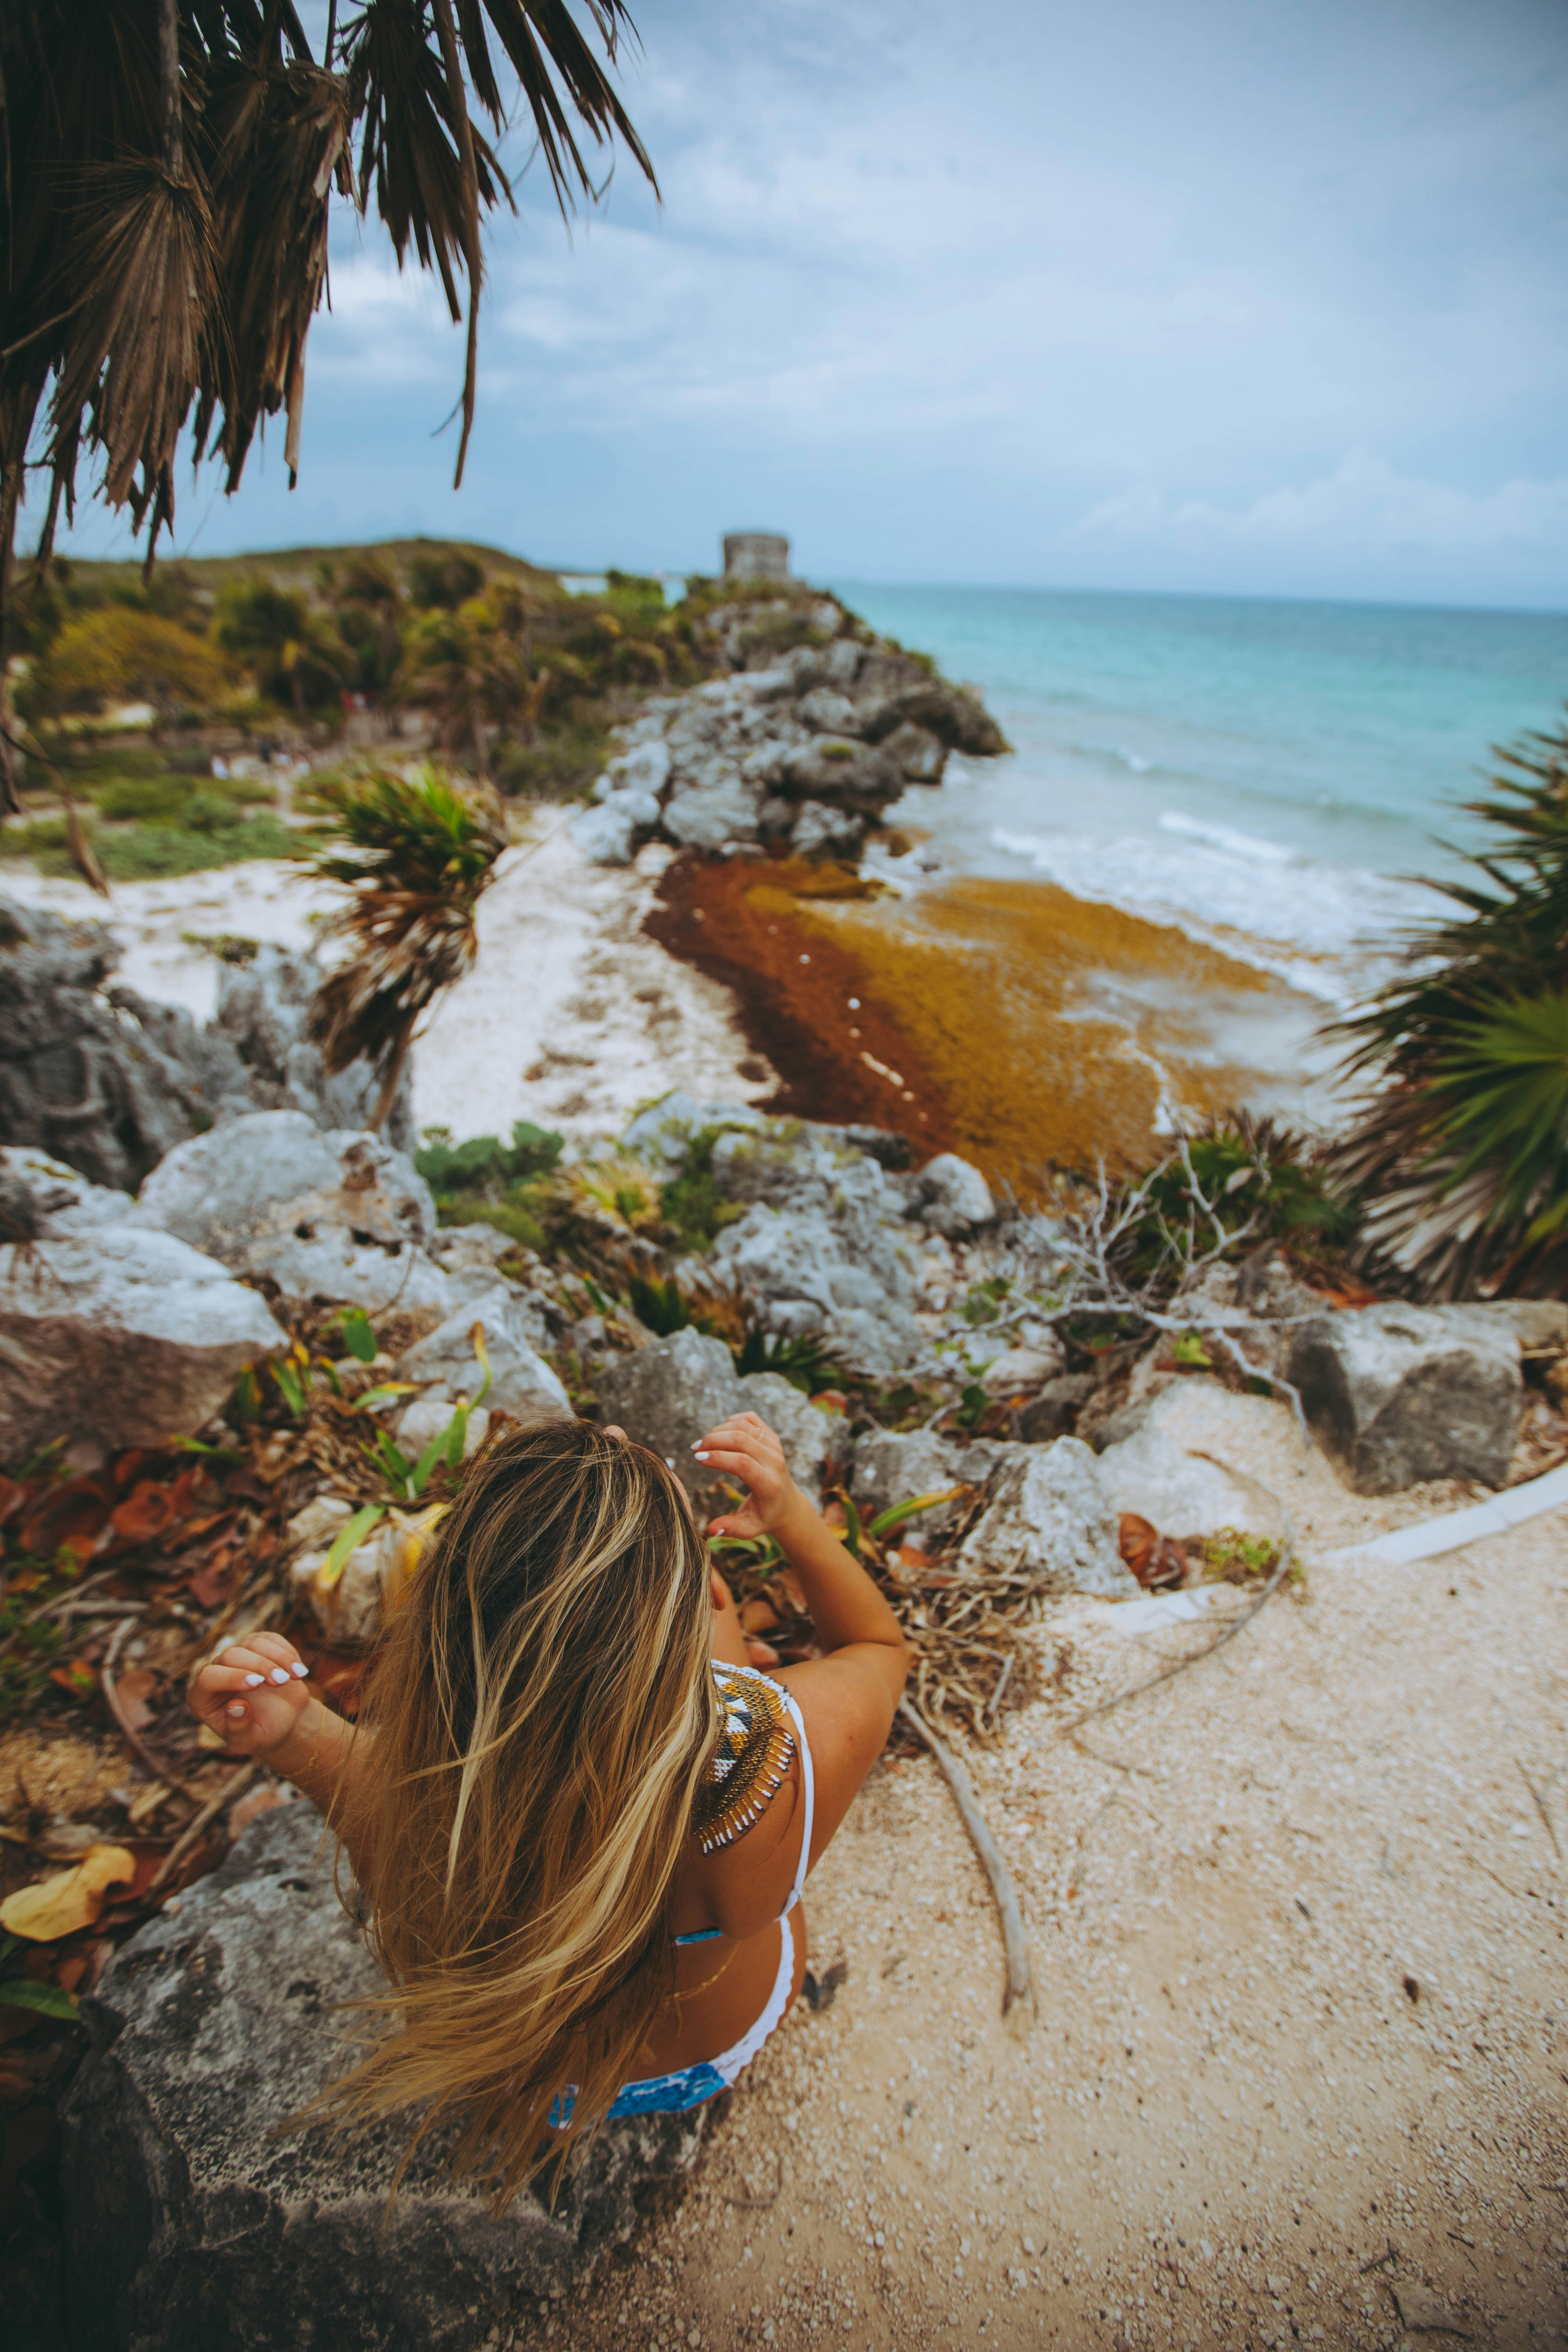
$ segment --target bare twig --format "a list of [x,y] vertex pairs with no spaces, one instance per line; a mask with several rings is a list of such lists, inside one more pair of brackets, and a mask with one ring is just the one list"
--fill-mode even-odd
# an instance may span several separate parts
[[225,1805],[239,1792],[258,1769],[253,1760],[244,1765],[224,1783],[217,1792],[198,1812],[163,1858],[148,1885],[146,1892],[150,1895],[161,1885]]
[[1007,1982],[1002,2011],[1018,2032],[1026,2032],[1034,2004],[1024,1926],[1016,1887],[980,1805],[966,1769],[907,1699],[900,1700],[899,1712],[930,1749],[947,1781],[975,1850],[988,1875],[1002,1922],[1007,1958]]
[[1525,1771],[1523,1766],[1516,1757],[1516,1765],[1530,1794],[1552,1847],[1555,1856],[1560,1865],[1563,1859],[1562,1849],[1555,1828],[1552,1821],[1542,1792]]
[[1288,1540],[1277,1567],[1258,1597],[1206,1646],[1176,1661],[1150,1679],[1110,1696],[1061,1727],[1065,1736],[1073,1737],[1085,1726],[1131,1700],[1151,1692],[1196,1664],[1214,1655],[1248,1624],[1281,1584],[1294,1564],[1294,1550]]
[[132,1631],[135,1620],[127,1618],[116,1628],[100,1668],[100,1682],[107,1706],[119,1729],[134,1754],[153,1780],[166,1782],[170,1777],[166,1767],[158,1762],[130,1723],[115,1683],[113,1669],[126,1635]]

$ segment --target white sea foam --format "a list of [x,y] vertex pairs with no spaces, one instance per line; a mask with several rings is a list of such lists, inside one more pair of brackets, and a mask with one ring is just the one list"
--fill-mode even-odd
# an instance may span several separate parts
[[1211,846],[1232,856],[1271,863],[1298,862],[1298,854],[1283,844],[1247,834],[1227,824],[1205,823],[1178,811],[1167,811],[1158,819],[1162,830],[1202,840]]
[[1031,834],[997,828],[990,835],[993,846],[1019,858],[1076,897],[1108,903],[1158,921],[1169,922],[1319,999],[1339,1006],[1355,1000],[1385,971],[1403,929],[1435,905],[1432,892],[1367,869],[1330,866],[1256,837],[1189,820],[1167,829],[1176,839],[1142,832]]

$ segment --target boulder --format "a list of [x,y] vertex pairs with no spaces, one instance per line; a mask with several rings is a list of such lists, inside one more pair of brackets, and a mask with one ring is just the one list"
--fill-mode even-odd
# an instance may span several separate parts
[[[220,962],[216,1009],[210,1033],[232,1046],[244,1067],[250,1101],[243,1108],[300,1111],[322,1131],[363,1131],[380,1096],[382,1081],[379,1071],[361,1056],[335,1075],[326,1072],[321,1048],[305,1034],[310,1004],[324,973],[314,955],[292,953],[265,942],[243,963]],[[384,1130],[387,1141],[400,1151],[411,1151],[415,1143],[412,1069],[406,1066]]]
[[950,1238],[963,1236],[995,1220],[996,1209],[987,1183],[979,1171],[952,1152],[934,1156],[919,1172],[916,1198],[920,1218],[927,1227]]
[[543,1312],[531,1297],[520,1297],[498,1280],[398,1358],[394,1377],[421,1384],[422,1400],[455,1402],[459,1394],[476,1397],[483,1377],[473,1345],[474,1325],[482,1324],[491,1378],[487,1402],[523,1422],[572,1413],[570,1400],[558,1376],[535,1350],[544,1339]]
[[980,1385],[992,1396],[1010,1396],[1039,1391],[1045,1383],[1066,1373],[1066,1350],[1059,1339],[1047,1333],[1046,1344],[1012,1346],[985,1363],[980,1373]]
[[688,2169],[700,2147],[705,2110],[609,2126],[552,2209],[529,2192],[498,2218],[481,2195],[443,2174],[450,2134],[423,2144],[388,2202],[406,2130],[392,2122],[349,2144],[291,2120],[342,2064],[341,2002],[377,1993],[382,1981],[333,1884],[329,1834],[315,1810],[300,1801],[267,1811],[247,1828],[220,1869],[172,1903],[121,1948],[82,2011],[90,2044],[61,2112],[67,2328],[70,2352],[473,2352],[492,2325],[510,2325],[520,2296],[558,2296],[638,2225],[637,2192],[652,2180]]
[[861,665],[854,697],[862,731],[869,740],[880,742],[904,725],[915,725],[935,735],[945,747],[980,756],[993,756],[1008,749],[1001,730],[975,691],[952,686],[908,656],[877,653],[868,656]]
[[71,921],[0,901],[0,1144],[35,1147],[79,1170],[99,1186],[132,1191],[168,1150],[236,1106],[250,1108],[246,1073],[231,1043],[200,1033],[187,1013],[148,1004],[132,992],[110,985],[121,951],[110,932],[99,923]]
[[866,831],[866,819],[814,799],[801,804],[790,835],[791,846],[796,856],[810,858],[830,856],[850,856],[858,848]]
[[738,1376],[725,1343],[689,1328],[617,1360],[600,1379],[599,1397],[606,1420],[623,1425],[629,1436],[665,1457],[701,1510],[717,1514],[728,1501],[718,1473],[706,1470],[694,1460],[693,1446],[715,1425],[741,1411],[752,1411],[773,1428],[781,1440],[793,1477],[808,1496],[817,1496],[826,1464],[836,1469],[847,1453],[847,1433],[843,1417],[816,1407],[777,1373]]
[[[33,1147],[0,1148],[0,1172],[5,1180],[7,1196],[16,1201],[26,1230],[37,1238],[88,1233],[101,1225],[121,1222],[135,1205],[130,1193],[95,1185],[74,1169]],[[13,1237],[0,1228],[0,1241]]]
[[1135,1598],[1141,1591],[1119,1556],[1117,1520],[1102,1486],[1093,1451],[1075,1437],[1062,1437],[1047,1446],[1008,1446],[990,1475],[981,1513],[957,1554],[959,1569],[1003,1570],[1025,1575],[1035,1591],[1043,1595],[1076,1591],[1109,1599]]
[[614,791],[599,805],[587,808],[571,821],[570,831],[574,846],[588,863],[621,867],[631,864],[640,843],[660,824],[659,803],[649,793],[638,791]]
[[897,767],[879,748],[839,736],[823,735],[792,751],[783,760],[780,780],[785,791],[797,799],[823,802],[861,814],[876,814],[902,792],[902,778]]
[[132,1213],[132,1222],[173,1232],[238,1272],[269,1279],[286,1299],[342,1301],[376,1312],[390,1307],[454,1308],[459,1300],[451,1280],[426,1253],[437,1229],[432,1196],[409,1159],[375,1135],[341,1131],[323,1135],[302,1111],[251,1113],[179,1147],[153,1172]]
[[121,1222],[90,1223],[90,1203],[81,1223],[66,1215],[58,1234],[46,1234],[27,1247],[0,1247],[0,1453],[13,1464],[55,1438],[89,1438],[110,1449],[154,1444],[195,1430],[225,1404],[237,1374],[252,1361],[281,1349],[286,1340],[260,1296],[234,1280],[225,1267],[169,1234]]
[[670,746],[662,737],[652,737],[632,745],[626,752],[609,761],[606,772],[616,792],[657,797],[668,781],[671,768]]
[[[942,1493],[958,1485],[978,1491],[1008,1450],[996,1441],[960,1442],[923,1430],[904,1433],[874,1431],[858,1440],[854,1457],[850,1492],[863,1517],[869,1519],[884,1510],[924,1494]],[[916,1536],[928,1544],[948,1535],[970,1506],[973,1493],[967,1493],[902,1523],[900,1533]]]
[[1519,1342],[1511,1329],[1485,1323],[1462,1311],[1426,1309],[1393,1303],[1326,1314],[1297,1326],[1289,1347],[1289,1371],[1314,1432],[1357,1492],[1385,1494],[1433,1478],[1472,1479],[1495,1489],[1505,1482],[1524,1403]]
[[[919,1277],[913,1251],[899,1226],[896,1201],[875,1161],[849,1154],[838,1187],[801,1185],[798,1197],[775,1206],[771,1201],[754,1202],[736,1223],[721,1230],[709,1260],[719,1277],[737,1284],[760,1302],[763,1321],[782,1334],[822,1333],[830,1349],[870,1371],[889,1370],[913,1360],[922,1351],[923,1337],[913,1315]],[[718,1175],[725,1138],[712,1154]],[[731,1160],[721,1180],[722,1189],[736,1164]]]
[[811,689],[801,698],[798,706],[799,718],[816,733],[851,737],[859,733],[855,708],[846,695],[825,683]]
[[906,721],[895,727],[880,744],[884,753],[895,765],[906,782],[934,786],[941,783],[948,757],[947,747],[928,729]]
[[679,778],[664,809],[663,830],[679,845],[709,850],[721,849],[727,842],[756,840],[758,814],[763,795],[763,784],[742,775],[738,769],[713,762],[706,764],[700,777],[689,782]]
[[1209,1379],[1187,1378],[1176,1381],[1150,1402],[1135,1435],[1106,1445],[1098,1457],[1100,1482],[1113,1512],[1139,1514],[1170,1537],[1211,1536],[1227,1528],[1273,1542],[1288,1533],[1279,1497],[1244,1468],[1247,1458],[1256,1459],[1289,1409],[1264,1398],[1235,1395]]

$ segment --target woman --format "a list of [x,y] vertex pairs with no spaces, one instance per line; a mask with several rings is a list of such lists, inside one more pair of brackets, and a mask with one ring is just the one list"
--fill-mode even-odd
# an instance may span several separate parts
[[906,1650],[892,1611],[791,1480],[778,1437],[752,1413],[728,1420],[695,1448],[699,1461],[745,1486],[746,1503],[709,1523],[711,1535],[774,1536],[803,1587],[824,1655],[769,1676],[752,1667],[730,1592],[711,1569],[683,1488],[663,1461],[616,1431],[560,1420],[510,1433],[476,1461],[375,1654],[358,1730],[314,1699],[297,1652],[278,1633],[257,1633],[221,1652],[194,1680],[193,1706],[235,1753],[261,1760],[318,1802],[343,1840],[365,1898],[368,1937],[391,1987],[374,2006],[396,2026],[321,2104],[347,2120],[425,2105],[419,2132],[460,2115],[456,2167],[482,2175],[504,2202],[553,2150],[561,2166],[602,2117],[687,2108],[734,2081],[799,1991],[807,1949],[799,1893],[883,1744],[906,1676]]

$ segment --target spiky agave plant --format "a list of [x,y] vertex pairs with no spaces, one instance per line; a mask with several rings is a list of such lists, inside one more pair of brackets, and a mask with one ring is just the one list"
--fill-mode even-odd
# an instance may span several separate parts
[[1447,1300],[1476,1292],[1556,1296],[1568,1279],[1568,728],[1502,750],[1490,793],[1466,806],[1491,829],[1491,844],[1471,861],[1479,877],[1459,876],[1437,886],[1463,912],[1423,925],[1407,936],[1406,968],[1357,1014],[1328,1033],[1350,1047],[1349,1067],[1376,1087],[1351,1131],[1332,1154],[1336,1175],[1363,1198],[1368,1253],[1419,1296]]
[[319,784],[310,798],[332,826],[332,838],[306,861],[321,878],[347,887],[350,898],[323,930],[352,941],[350,952],[318,988],[308,1014],[308,1034],[321,1045],[328,1071],[339,1072],[363,1055],[378,1069],[383,1086],[369,1124],[378,1131],[389,1114],[417,1023],[437,997],[472,967],[477,952],[476,908],[505,842],[504,824],[492,800],[457,788],[442,772],[427,766],[409,775],[393,769],[372,770]]

